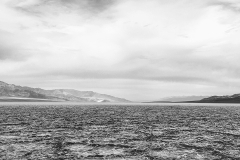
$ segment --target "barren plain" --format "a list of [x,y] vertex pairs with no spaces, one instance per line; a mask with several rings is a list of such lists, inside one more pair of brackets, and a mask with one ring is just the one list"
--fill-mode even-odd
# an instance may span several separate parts
[[148,104],[140,105],[133,105],[129,104],[121,105],[116,104],[96,105],[57,105],[51,104],[11,105],[2,103],[0,106],[0,159],[5,160],[76,160],[80,159],[93,160],[109,159],[114,160],[173,160],[184,159],[195,160],[240,159],[240,106],[210,106],[186,105],[182,104],[176,105],[152,105]]

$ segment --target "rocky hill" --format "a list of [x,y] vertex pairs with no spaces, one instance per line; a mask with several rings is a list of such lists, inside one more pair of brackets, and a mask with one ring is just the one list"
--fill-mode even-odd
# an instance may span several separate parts
[[146,103],[240,103],[240,94],[233,94],[235,95],[225,96],[215,96],[207,97],[200,99],[201,97],[205,97],[203,96],[194,96],[179,98],[172,98],[172,99],[170,98],[165,100],[169,100],[167,101],[161,101],[145,102]]
[[112,96],[104,94],[97,93],[92,91],[80,91],[72,89],[62,89],[46,90],[39,88],[34,88],[23,86],[19,86],[12,84],[10,84],[0,81],[0,96],[3,102],[4,97],[16,97],[13,99],[19,99],[19,98],[23,99],[26,98],[37,99],[53,101],[67,101],[88,102],[131,102],[127,100],[122,98],[119,98]]
[[235,95],[225,96],[213,96],[206,98],[203,99],[197,102],[201,103],[240,103],[240,94],[233,94]]

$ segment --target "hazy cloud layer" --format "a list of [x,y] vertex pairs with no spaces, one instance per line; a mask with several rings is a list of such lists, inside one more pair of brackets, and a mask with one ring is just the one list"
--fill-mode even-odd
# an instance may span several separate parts
[[237,88],[240,84],[240,62],[240,40],[240,4],[239,0],[137,0],[26,0],[1,0],[0,5],[0,67],[5,68],[0,71],[1,80],[6,82],[39,87],[54,88],[75,88],[81,90],[93,90],[135,100],[151,100],[171,96],[194,95],[229,94],[238,92]]

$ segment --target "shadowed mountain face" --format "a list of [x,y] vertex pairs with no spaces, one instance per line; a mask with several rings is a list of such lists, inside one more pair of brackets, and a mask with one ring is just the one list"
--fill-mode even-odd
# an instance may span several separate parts
[[36,88],[17,86],[12,84],[8,84],[0,81],[0,97],[18,97],[25,98],[44,99],[54,101],[68,101],[89,102],[130,102],[128,100],[111,96],[110,95],[100,94],[95,92],[89,91],[81,91],[70,89],[65,89],[45,90],[40,88]]
[[235,95],[227,96],[214,96],[202,99],[203,100],[197,101],[200,103],[240,103],[240,94],[233,94]]
[[225,96],[213,96],[209,97],[199,96],[181,97],[177,98],[173,97],[174,98],[168,98],[161,100],[163,101],[159,101],[147,102],[148,103],[240,103],[240,94],[233,94],[235,95]]

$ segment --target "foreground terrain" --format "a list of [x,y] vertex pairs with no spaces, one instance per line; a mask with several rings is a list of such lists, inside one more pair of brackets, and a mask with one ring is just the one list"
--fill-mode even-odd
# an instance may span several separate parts
[[182,106],[178,105],[172,106],[142,105],[47,105],[11,105],[0,105],[0,159],[9,160],[54,160],[77,159],[95,160],[98,159],[125,160],[184,159],[240,159],[240,119],[239,115],[240,111],[240,107],[208,106]]

